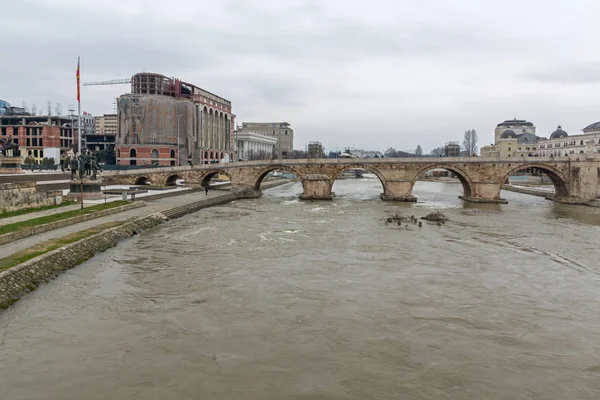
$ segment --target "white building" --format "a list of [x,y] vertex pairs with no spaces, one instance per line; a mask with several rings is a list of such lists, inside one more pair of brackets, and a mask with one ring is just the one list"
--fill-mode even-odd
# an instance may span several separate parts
[[563,156],[567,156],[571,154],[600,154],[600,121],[588,126],[583,129],[584,134],[570,136],[559,126],[557,130],[551,134],[550,139],[538,142],[538,148],[537,155],[543,157],[553,156],[558,157]]
[[279,159],[289,159],[293,152],[294,132],[289,123],[285,122],[244,122],[237,129],[240,133],[251,132],[262,134],[274,137],[277,139],[274,150],[274,158]]
[[524,157],[536,154],[538,147],[538,142],[546,139],[536,136],[536,128],[533,123],[525,120],[520,120],[514,119],[504,121],[498,124],[495,130],[494,144],[480,147],[481,157],[488,158]]
[[236,132],[236,147],[238,155],[238,159],[242,160],[265,159],[272,159],[273,157],[275,145],[279,142],[275,136],[249,131],[242,131]]
[[374,151],[358,149],[353,149],[352,148],[351,153],[359,158],[382,158],[384,154],[380,151]]

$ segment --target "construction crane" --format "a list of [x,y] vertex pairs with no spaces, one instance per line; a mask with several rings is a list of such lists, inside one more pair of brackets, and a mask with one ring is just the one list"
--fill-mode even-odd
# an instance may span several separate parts
[[128,79],[119,79],[103,81],[93,82],[87,82],[83,84],[83,86],[100,85],[107,85],[126,84],[130,84],[131,82],[131,78],[126,78]]

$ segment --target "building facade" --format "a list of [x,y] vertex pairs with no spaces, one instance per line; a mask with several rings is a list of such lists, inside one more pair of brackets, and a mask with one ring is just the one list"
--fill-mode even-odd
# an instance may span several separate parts
[[557,130],[551,134],[550,139],[546,140],[540,141],[536,155],[544,157],[552,156],[555,157],[568,156],[574,154],[600,154],[600,122],[589,125],[582,130],[585,134],[569,136],[559,125]]
[[123,165],[180,165],[218,162],[224,158],[235,159],[234,132],[235,116],[232,112],[231,102],[196,86],[178,79],[150,73],[140,73],[132,77],[132,93],[123,95],[118,100],[118,115],[116,143],[117,163]]
[[459,157],[461,152],[461,147],[459,143],[460,142],[449,142],[445,144],[443,152],[443,156],[446,157]]
[[111,146],[115,146],[117,133],[118,119],[117,114],[103,114],[105,115],[93,117],[93,127],[92,132],[84,134],[85,147],[92,151],[101,151]]
[[324,158],[324,150],[321,142],[309,142],[307,146],[306,154],[308,159],[311,159]]
[[538,149],[538,142],[545,139],[536,135],[536,128],[533,123],[525,120],[520,120],[514,119],[504,121],[498,124],[495,130],[495,140],[494,144],[483,146],[480,148],[481,157],[490,158],[524,157],[534,155]]
[[47,116],[15,115],[0,115],[0,138],[5,138],[12,137],[13,141],[20,146],[22,158],[31,157],[38,163],[42,161],[44,157],[54,157],[57,164],[61,161],[57,158],[63,157],[66,153],[77,146],[77,130],[73,125],[73,120],[69,117]]
[[272,159],[277,139],[272,136],[254,132],[236,132],[236,147],[239,160],[271,159]]
[[276,138],[277,142],[274,149],[273,157],[276,159],[289,159],[292,155],[294,147],[294,132],[289,123],[285,122],[243,122],[241,126],[238,128],[238,132],[254,132],[272,136]]

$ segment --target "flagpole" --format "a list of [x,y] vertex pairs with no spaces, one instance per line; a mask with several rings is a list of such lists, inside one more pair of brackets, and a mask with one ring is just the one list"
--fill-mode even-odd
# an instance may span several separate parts
[[80,91],[80,57],[78,57],[77,76],[77,89],[78,111],[78,152],[81,156],[82,150],[82,135],[81,130],[82,132],[81,114]]

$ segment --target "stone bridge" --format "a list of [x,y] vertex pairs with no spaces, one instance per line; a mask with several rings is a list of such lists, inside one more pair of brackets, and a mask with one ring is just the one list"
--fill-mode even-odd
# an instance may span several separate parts
[[395,201],[417,201],[412,192],[415,183],[424,172],[438,168],[449,170],[457,175],[463,187],[463,199],[467,201],[502,203],[507,202],[500,198],[501,188],[511,174],[526,169],[535,168],[547,174],[555,186],[554,200],[571,203],[585,203],[600,197],[600,158],[588,158],[584,154],[576,158],[550,158],[528,157],[516,159],[446,158],[432,158],[344,159],[277,160],[238,162],[192,166],[155,168],[106,172],[102,174],[103,184],[142,184],[150,182],[157,185],[174,185],[178,179],[183,179],[188,184],[208,185],[211,179],[219,174],[228,176],[233,190],[242,198],[255,198],[261,196],[260,183],[270,171],[287,171],[296,175],[303,188],[300,199],[328,200],[333,198],[332,185],[345,170],[360,168],[371,172],[379,178],[384,189],[380,199]]

